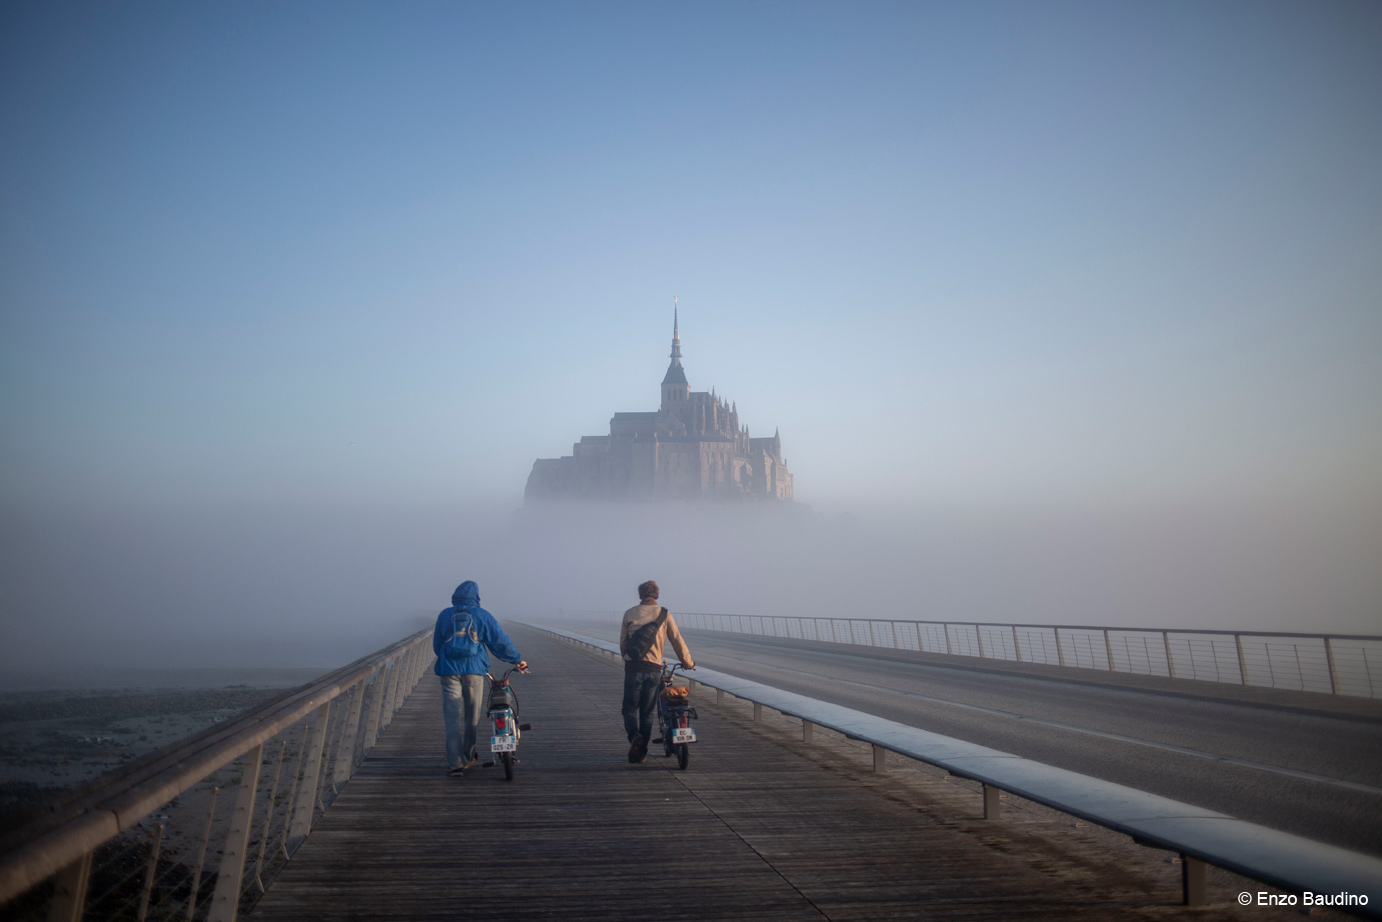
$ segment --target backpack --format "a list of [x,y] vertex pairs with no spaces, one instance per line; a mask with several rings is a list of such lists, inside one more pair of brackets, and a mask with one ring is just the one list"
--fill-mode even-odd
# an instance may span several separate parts
[[658,616],[655,620],[640,627],[631,634],[625,645],[625,653],[631,663],[643,660],[651,649],[661,628],[669,615],[668,609],[662,607]]
[[[469,613],[458,611],[453,615],[451,636],[444,641],[442,649],[447,659],[460,660],[478,655],[481,651],[478,632],[475,628],[473,618]],[[464,624],[458,624],[458,619],[462,617],[466,619]]]

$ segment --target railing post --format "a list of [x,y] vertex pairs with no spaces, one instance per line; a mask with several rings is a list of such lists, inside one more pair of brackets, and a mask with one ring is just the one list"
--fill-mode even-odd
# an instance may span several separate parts
[[1053,628],[1058,657],[1058,666],[1065,667],[1065,659],[1059,633],[1059,628]]
[[[346,699],[339,696],[328,701],[328,719],[324,737],[323,760],[321,779],[326,777],[327,761],[332,753],[324,748],[335,738],[341,730],[346,713]],[[322,786],[320,782],[314,789],[312,797],[316,799],[324,812],[326,807],[320,800]]]
[[316,806],[316,792],[320,774],[330,702],[320,705],[310,735],[310,740],[304,743],[303,762],[303,775],[291,818],[286,844],[288,853],[292,854],[309,833],[311,828],[313,812]]
[[401,654],[392,661],[384,708],[381,714],[381,730],[391,724],[393,717],[396,712],[396,702],[400,683],[403,663]]
[[54,879],[56,889],[50,905],[49,918],[50,922],[80,922],[83,915],[94,852],[88,851],[80,858],[74,861],[58,872]]
[[246,853],[253,820],[254,802],[262,760],[263,743],[246,753],[241,781],[219,870],[207,922],[235,922],[237,914]]
[[409,648],[400,653],[400,664],[399,681],[394,702],[394,714],[400,709],[407,694],[408,681],[411,671],[413,650]]
[[338,788],[349,780],[354,768],[354,751],[362,709],[365,690],[365,680],[363,679],[352,688],[350,708],[344,724],[335,759],[333,786]]
[[757,722],[761,720],[762,716],[762,705],[758,702],[753,702],[753,720]]
[[389,724],[392,717],[392,702],[398,679],[398,670],[400,661],[397,657],[386,662],[387,670],[385,677],[385,682],[382,692],[379,723],[379,730],[380,734]]
[[408,694],[413,694],[418,682],[423,680],[423,669],[426,669],[427,663],[427,656],[423,651],[423,647],[421,643],[413,644],[413,680],[408,682]]
[[276,809],[276,801],[282,768],[287,746],[287,739],[280,739],[280,748],[276,763],[274,778],[270,788],[255,868],[255,882],[261,893],[265,891],[262,878],[263,863],[269,839],[272,819]]
[[1106,627],[1103,631],[1103,635],[1105,642],[1106,650],[1106,654],[1110,672],[1116,672],[1116,668],[1114,660],[1109,631]]
[[399,681],[393,703],[393,714],[396,716],[406,698],[408,689],[408,678],[411,672],[412,658],[412,650],[408,649],[401,654],[399,676]]
[[802,741],[805,743],[809,743],[813,742],[813,735],[814,725],[810,720],[803,719],[803,737]]
[[379,726],[379,715],[382,699],[382,693],[385,676],[384,666],[382,664],[374,669],[372,682],[367,685],[368,700],[365,710],[365,731],[361,743],[362,755],[372,749],[377,742]]
[[1019,663],[1023,662],[1022,655],[1020,649],[1016,625],[1012,625],[1011,627],[1016,659]]
[[952,652],[951,643],[947,623],[942,623],[943,634],[944,634],[946,645],[946,654],[951,656]]
[[150,902],[153,884],[156,878],[157,865],[161,850],[161,844],[164,831],[164,824],[160,823],[155,826],[153,839],[151,843],[149,861],[141,893],[136,915],[136,922],[145,922]]
[[893,642],[893,649],[900,649],[897,633],[897,623],[894,619],[891,623]]
[[412,658],[411,681],[409,687],[409,694],[420,677],[421,664],[422,658],[422,649],[420,643],[414,643],[412,650]]
[[1341,686],[1336,667],[1334,655],[1330,638],[1326,635],[1323,640],[1331,688],[1333,694],[1341,694]]
[[379,667],[376,680],[377,690],[376,699],[374,703],[375,710],[374,729],[370,741],[371,747],[377,745],[379,737],[387,724],[386,713],[389,685],[391,680],[391,663],[386,660]]
[[724,691],[720,688],[716,688],[716,705],[722,705],[724,700]]
[[1000,800],[1001,790],[985,782],[982,786],[983,800],[983,819],[988,820],[995,820],[999,818]]
[[1252,685],[1247,671],[1241,637],[1241,634],[1235,633],[1234,637],[1238,663],[1240,671],[1241,684],[1245,686]]
[[210,791],[210,797],[205,828],[195,868],[191,876],[190,892],[185,919],[189,922],[194,918],[208,843],[214,820],[215,808],[219,792],[219,787],[212,787]]
[[1206,865],[1202,861],[1181,853],[1183,905],[1193,907],[1207,905],[1206,872]]
[[875,743],[876,744],[872,744],[873,770],[878,773],[883,773],[886,769],[886,754],[887,750],[883,747]]
[[301,776],[303,772],[309,737],[311,730],[310,726],[304,725],[298,741],[298,749],[290,777],[289,791],[285,809],[285,819],[279,846],[285,859],[288,857],[287,841],[290,827],[296,803],[299,796]]
[[1169,631],[1162,631],[1168,668],[1169,678],[1177,678],[1172,649],[1169,640]]
[[418,662],[420,658],[420,651],[415,643],[409,650],[408,654],[409,660],[409,666],[407,674],[407,681],[404,694],[401,696],[401,700],[405,700],[415,686],[417,679],[417,674]]
[[979,642],[979,659],[984,659],[984,636],[983,625],[977,623],[974,627],[974,639]]

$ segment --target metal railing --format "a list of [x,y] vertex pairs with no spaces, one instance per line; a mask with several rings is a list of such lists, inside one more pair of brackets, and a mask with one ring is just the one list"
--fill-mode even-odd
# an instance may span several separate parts
[[[1206,865],[1213,865],[1294,893],[1361,895],[1363,902],[1341,907],[1346,913],[1382,920],[1382,860],[1255,824],[1220,813],[928,731],[699,666],[687,680],[717,690],[717,701],[725,694],[754,703],[754,720],[760,720],[763,706],[802,721],[802,742],[812,742],[814,728],[825,728],[872,746],[874,771],[885,771],[887,752],[944,769],[949,775],[981,783],[984,820],[998,820],[1002,792],[1007,792],[1077,818],[1129,835],[1139,845],[1177,852],[1181,858],[1183,903],[1196,907],[1207,904]],[[555,637],[620,659],[619,645],[548,626],[530,625]]]
[[49,814],[0,840],[0,912],[6,919],[99,920],[162,920],[231,922],[252,906],[304,840],[400,708],[432,661],[429,630],[406,638],[293,691],[108,774],[53,806]]
[[1382,695],[1382,636],[1078,626],[693,613],[676,612],[675,616],[682,627],[803,640],[873,646],[922,652],[1094,669],[1098,670],[1367,697]]

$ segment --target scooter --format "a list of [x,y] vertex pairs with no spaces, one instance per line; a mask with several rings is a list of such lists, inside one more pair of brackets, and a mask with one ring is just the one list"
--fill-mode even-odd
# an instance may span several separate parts
[[519,711],[518,699],[508,677],[516,670],[512,667],[499,678],[486,674],[491,684],[489,717],[493,724],[493,734],[490,741],[491,752],[494,758],[482,764],[482,767],[491,767],[497,763],[503,765],[505,780],[513,780],[514,766],[518,761],[516,753],[521,731],[530,730],[530,724],[518,723]]
[[661,689],[658,700],[659,721],[662,736],[651,742],[663,744],[665,756],[676,756],[679,770],[685,770],[689,763],[689,744],[697,741],[696,729],[689,722],[699,718],[695,708],[689,705],[689,686],[674,685],[676,671],[683,667],[679,664],[673,664],[670,668],[664,667],[661,679]]

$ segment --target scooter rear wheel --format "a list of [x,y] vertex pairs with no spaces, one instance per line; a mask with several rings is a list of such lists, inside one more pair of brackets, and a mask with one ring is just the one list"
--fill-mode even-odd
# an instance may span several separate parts
[[679,770],[685,770],[689,763],[689,745],[684,743],[676,745],[676,753]]
[[512,780],[514,773],[514,755],[510,752],[502,752],[501,759],[504,770],[505,780]]

